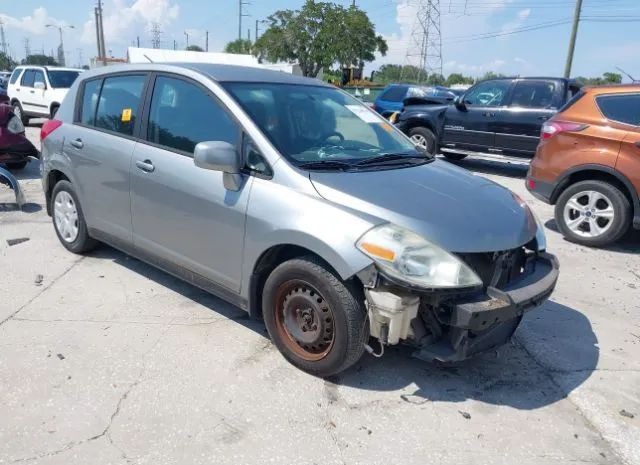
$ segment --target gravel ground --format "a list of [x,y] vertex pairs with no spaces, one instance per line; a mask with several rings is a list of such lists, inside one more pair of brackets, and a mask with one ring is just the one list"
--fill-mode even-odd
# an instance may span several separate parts
[[[618,246],[596,251],[567,242],[555,231],[551,208],[534,199],[524,188],[525,167],[470,159],[459,164],[518,192],[546,223],[549,247],[561,260],[561,277],[552,301],[526,316],[511,345],[457,365],[441,367],[411,359],[405,349],[391,349],[380,361],[366,355],[353,369],[329,381],[311,377],[290,366],[272,346],[261,323],[249,320],[242,311],[166,274],[105,246],[86,256],[70,255],[58,242],[44,207],[37,161],[19,174],[29,203],[23,212],[10,211],[11,191],[0,187],[0,458],[0,463],[59,464],[255,464],[259,463],[334,464],[553,464],[574,462],[640,465],[640,233],[630,233]],[[37,141],[38,126],[28,128],[28,135]],[[7,239],[29,238],[10,247]]]

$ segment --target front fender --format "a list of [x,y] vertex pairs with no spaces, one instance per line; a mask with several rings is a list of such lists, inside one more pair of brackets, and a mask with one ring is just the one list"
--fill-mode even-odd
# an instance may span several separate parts
[[15,176],[7,170],[1,167],[0,168],[0,183],[4,184],[8,184],[9,186],[14,192],[16,203],[20,209],[21,209],[25,202],[25,198],[20,186],[19,182]]

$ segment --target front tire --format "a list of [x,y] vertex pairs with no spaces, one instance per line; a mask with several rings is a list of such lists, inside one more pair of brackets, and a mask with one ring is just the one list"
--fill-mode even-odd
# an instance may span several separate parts
[[54,227],[56,233],[60,241],[65,248],[70,251],[77,254],[85,253],[95,248],[98,242],[89,236],[87,227],[82,210],[73,186],[69,181],[61,180],[54,187],[51,198],[51,208]]
[[291,364],[313,375],[325,377],[342,372],[360,359],[369,336],[369,329],[366,311],[362,303],[363,298],[352,283],[344,283],[324,262],[313,256],[308,256],[283,262],[267,278],[263,291],[262,303],[264,320],[271,339],[282,354]]
[[555,220],[564,237],[573,242],[587,246],[600,247],[613,243],[622,237],[628,230],[631,224],[631,207],[628,199],[617,187],[607,182],[594,180],[578,182],[570,186],[559,196],[555,209]]
[[435,155],[436,151],[437,143],[436,138],[432,131],[425,127],[415,127],[409,130],[409,136],[412,141],[416,146],[425,150],[428,154]]
[[30,118],[25,114],[21,104],[17,101],[12,104],[13,110],[14,115],[18,117],[21,121],[25,127],[29,124]]

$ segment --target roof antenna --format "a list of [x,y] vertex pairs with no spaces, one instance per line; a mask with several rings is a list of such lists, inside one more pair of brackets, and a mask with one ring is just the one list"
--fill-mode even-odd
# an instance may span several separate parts
[[640,81],[637,80],[632,76],[628,73],[619,67],[616,66],[617,71],[618,70],[631,79],[632,83],[636,83],[640,82]]
[[142,55],[151,63],[154,63],[152,59],[151,59],[145,54]]

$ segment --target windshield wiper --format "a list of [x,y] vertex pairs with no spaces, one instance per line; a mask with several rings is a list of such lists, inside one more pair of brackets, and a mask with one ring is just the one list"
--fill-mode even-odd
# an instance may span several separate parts
[[299,164],[298,167],[305,169],[316,169],[327,170],[342,169],[351,168],[353,165],[347,162],[336,160],[319,160],[315,161],[312,161]]
[[371,158],[365,159],[358,162],[353,165],[357,166],[361,166],[372,165],[390,162],[406,161],[419,159],[420,160],[429,160],[430,158],[424,155],[416,155],[396,153],[388,153]]

